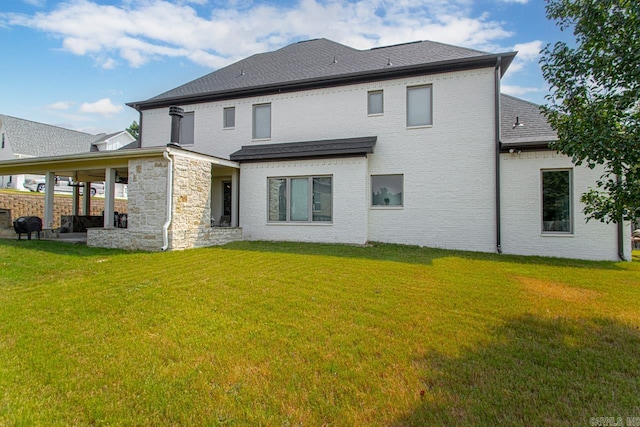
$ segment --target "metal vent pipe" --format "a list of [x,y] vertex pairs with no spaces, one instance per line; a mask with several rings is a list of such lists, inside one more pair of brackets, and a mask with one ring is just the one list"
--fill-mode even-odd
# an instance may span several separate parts
[[181,120],[184,115],[184,111],[182,108],[175,106],[169,106],[169,114],[171,117],[171,130],[170,143],[180,144],[180,132]]

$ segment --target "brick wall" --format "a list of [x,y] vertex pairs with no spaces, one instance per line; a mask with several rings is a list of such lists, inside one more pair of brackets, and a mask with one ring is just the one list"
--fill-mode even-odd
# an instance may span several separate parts
[[[22,216],[37,216],[43,219],[44,213],[44,195],[39,193],[28,193],[20,194],[13,192],[0,191],[0,209],[11,209],[11,221]],[[54,195],[54,224],[59,227],[61,215],[72,215],[72,197],[65,195]],[[104,208],[104,198],[91,198],[91,215],[101,215]],[[115,204],[115,211],[126,214],[128,202],[126,200],[116,199]]]

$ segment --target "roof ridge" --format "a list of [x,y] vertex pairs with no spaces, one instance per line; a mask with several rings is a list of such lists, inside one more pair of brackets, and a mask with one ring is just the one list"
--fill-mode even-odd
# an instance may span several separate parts
[[538,104],[531,101],[526,100],[521,98],[515,97],[516,96],[506,94],[501,92],[500,95],[503,96],[508,97],[515,100],[532,105],[532,106],[541,107],[542,105],[543,104]]

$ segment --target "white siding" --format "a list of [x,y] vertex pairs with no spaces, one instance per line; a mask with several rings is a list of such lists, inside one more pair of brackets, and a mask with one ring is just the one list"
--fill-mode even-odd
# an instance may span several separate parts
[[[603,172],[600,168],[592,169],[582,166],[574,166],[568,157],[555,152],[543,151],[501,155],[502,187],[502,244],[503,252],[508,254],[531,255],[618,261],[617,224],[606,224],[593,220],[587,223],[583,213],[584,206],[579,201],[581,195],[590,187],[594,187],[596,181]],[[556,169],[573,168],[573,192],[572,197],[574,222],[573,227],[574,232],[568,235],[550,234],[542,234],[541,229],[541,169]],[[630,228],[626,225],[624,234],[626,258],[630,260]]]

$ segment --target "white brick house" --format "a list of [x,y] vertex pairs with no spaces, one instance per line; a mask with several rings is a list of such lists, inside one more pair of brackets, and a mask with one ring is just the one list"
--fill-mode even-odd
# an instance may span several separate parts
[[[585,221],[579,202],[580,193],[595,182],[597,172],[574,167],[567,158],[548,149],[547,144],[556,137],[537,110],[524,101],[500,95],[499,83],[516,53],[492,54],[430,42],[419,42],[361,51],[322,39],[293,44],[273,52],[253,56],[146,101],[128,104],[141,112],[141,147],[164,145],[171,139],[170,105],[184,110],[180,143],[183,149],[240,162],[238,223],[245,239],[356,243],[375,241],[490,252],[615,260],[621,255],[629,260],[630,242],[626,227],[620,240],[618,226]],[[221,216],[222,195],[215,190],[229,177],[213,178],[213,217]],[[372,139],[369,148],[351,149],[350,142]],[[380,190],[388,192],[394,187],[392,197],[379,196]],[[329,152],[321,145],[335,145]]]
[[[105,229],[89,230],[89,245],[159,250],[211,245],[237,238],[362,244],[373,241],[487,252],[608,260],[630,259],[630,228],[585,221],[579,201],[580,194],[598,178],[598,172],[574,166],[569,159],[547,148],[556,137],[534,104],[500,94],[500,81],[516,54],[512,52],[493,54],[425,41],[360,51],[325,39],[292,44],[276,51],[255,55],[145,101],[128,104],[140,112],[141,147],[119,154],[93,153],[85,159],[63,159],[68,170],[92,164],[92,177],[102,168],[108,190],[117,176],[129,176],[129,229],[112,230],[106,217]],[[39,169],[53,176],[53,167],[62,161],[53,159]],[[32,166],[16,162],[5,169]]]

